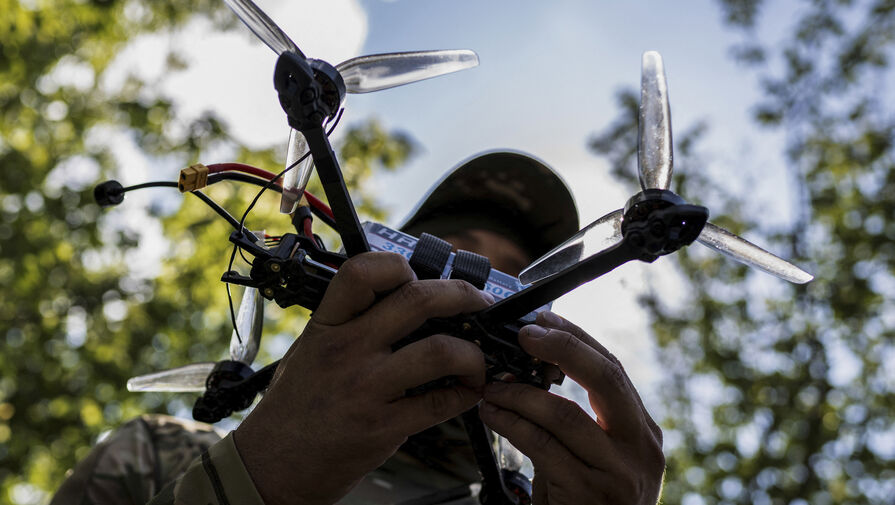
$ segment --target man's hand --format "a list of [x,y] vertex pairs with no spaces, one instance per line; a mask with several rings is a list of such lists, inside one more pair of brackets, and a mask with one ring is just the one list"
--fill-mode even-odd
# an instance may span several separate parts
[[575,403],[554,394],[523,384],[496,383],[486,386],[480,416],[493,429],[531,458],[535,468],[533,487],[534,505],[622,504],[653,505],[658,501],[664,469],[661,430],[651,418],[618,360],[599,343],[576,326],[551,313],[540,313],[536,325],[525,326],[519,334],[520,345],[531,355],[559,366],[565,373],[588,391],[589,401],[599,420],[595,422]]
[[[317,311],[280,364],[272,384],[260,403],[234,434],[237,448],[263,499],[270,504],[332,504],[346,494],[366,474],[384,463],[409,436],[466,411],[480,400],[485,378],[484,356],[475,344],[445,335],[433,335],[393,352],[390,346],[413,331],[429,318],[451,316],[480,310],[494,302],[466,282],[449,280],[418,280],[403,257],[390,253],[365,253],[346,261],[330,284]],[[458,376],[462,385],[405,398],[405,390],[448,375]]]

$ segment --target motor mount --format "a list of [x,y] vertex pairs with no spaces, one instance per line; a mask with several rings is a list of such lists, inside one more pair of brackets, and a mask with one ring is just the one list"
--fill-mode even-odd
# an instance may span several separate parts
[[659,257],[676,251],[690,244],[698,238],[708,219],[709,211],[705,207],[688,204],[683,198],[671,191],[659,189],[647,189],[631,197],[624,207],[624,217],[622,221],[622,234],[642,254],[638,259],[647,262],[652,262]]
[[277,60],[274,75],[274,85],[277,91],[280,104],[286,114],[289,125],[296,130],[303,131],[320,126],[327,118],[332,117],[338,112],[346,93],[346,87],[342,76],[334,66],[322,60],[306,59],[292,52],[283,52]]

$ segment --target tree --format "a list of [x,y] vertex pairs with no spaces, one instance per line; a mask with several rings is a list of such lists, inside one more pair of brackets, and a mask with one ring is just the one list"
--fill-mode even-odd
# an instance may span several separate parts
[[[782,229],[761,227],[762,206],[721,192],[717,183],[700,175],[699,127],[683,136],[676,147],[676,160],[688,167],[687,174],[676,174],[676,187],[682,195],[696,195],[713,210],[713,220],[737,233],[745,232],[811,269],[817,279],[806,286],[769,285],[760,274],[694,246],[675,254],[686,297],[650,291],[643,299],[664,366],[674,387],[664,388],[668,470],[663,502],[691,504],[752,503],[761,504],[890,503],[895,491],[895,436],[892,428],[895,382],[888,363],[895,354],[895,306],[893,302],[895,274],[895,162],[893,149],[895,114],[884,85],[892,82],[890,62],[895,34],[895,1],[803,1],[784,44],[764,45],[758,35],[765,3],[757,0],[720,0],[724,21],[744,35],[730,53],[757,73],[766,96],[754,109],[758,124],[785,132],[787,173],[800,193],[790,201],[796,218]],[[617,174],[634,174],[631,146],[636,145],[637,95],[627,92],[620,94],[621,118],[591,143],[595,151],[609,156]]]
[[[139,3],[110,0],[27,2],[0,0],[0,166],[0,322],[4,349],[0,356],[0,503],[33,503],[42,501],[59,485],[65,471],[85,455],[99,434],[142,412],[177,412],[192,401],[191,397],[128,394],[123,388],[127,377],[196,361],[219,359],[226,351],[230,328],[225,289],[219,280],[228,259],[227,225],[188,194],[177,204],[138,209],[125,205],[105,213],[93,201],[93,184],[112,175],[123,161],[114,143],[124,140],[145,157],[160,164],[188,166],[223,146],[237,153],[237,159],[276,171],[284,156],[280,149],[248,150],[227,134],[227,126],[212,111],[186,124],[175,115],[175,104],[150,84],[132,76],[113,90],[102,85],[102,79],[115,55],[135,36],[180,26],[193,16],[207,16],[222,28],[237,26],[231,13],[217,0],[183,0]],[[408,137],[390,133],[372,121],[352,126],[341,148],[351,180],[361,192],[372,171],[400,166],[413,149]],[[138,227],[161,220],[168,249],[162,256],[160,271],[148,276],[138,268],[149,244],[139,242]],[[254,192],[222,183],[208,189],[208,194],[233,212],[244,209]],[[303,311],[291,310],[272,313],[273,331],[295,335],[302,326]],[[249,226],[288,221],[268,209],[278,207],[270,196],[249,219]],[[374,197],[364,196],[361,211],[379,216]],[[164,72],[176,72],[183,64],[173,52]],[[141,223],[121,226],[124,213]]]

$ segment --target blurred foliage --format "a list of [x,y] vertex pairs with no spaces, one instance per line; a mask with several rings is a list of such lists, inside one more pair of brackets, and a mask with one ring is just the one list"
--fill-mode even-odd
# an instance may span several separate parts
[[[225,289],[219,280],[229,258],[228,225],[195,198],[176,194],[157,200],[168,188],[130,194],[121,207],[102,211],[93,201],[92,188],[97,181],[118,175],[125,164],[137,162],[115,150],[129,146],[155,170],[155,166],[172,167],[231,160],[204,159],[211,153],[233,152],[235,160],[277,171],[284,156],[282,149],[247,150],[227,134],[227,127],[212,111],[187,122],[175,116],[176,103],[133,74],[112,89],[103,79],[116,55],[137,35],[171,30],[195,16],[207,16],[221,30],[237,26],[234,15],[219,0],[128,1],[0,0],[0,284],[0,342],[0,503],[34,503],[46,501],[73,463],[84,457],[99,434],[144,411],[176,413],[191,405],[191,395],[129,394],[123,389],[127,377],[197,361],[217,360],[225,355],[231,329]],[[351,183],[360,191],[362,214],[377,217],[382,214],[363,187],[373,170],[397,168],[410,154],[413,146],[405,135],[388,133],[374,121],[351,126],[339,147]],[[240,215],[256,191],[225,181],[205,191],[232,213]],[[288,232],[288,220],[276,212],[278,202],[274,194],[263,197],[246,224],[254,229],[280,224],[268,233]],[[301,310],[276,310],[268,311],[266,334],[294,335],[300,331],[306,314]],[[184,68],[184,63],[172,52],[163,75]],[[309,188],[323,195],[316,180]],[[155,199],[141,198],[154,191]]]
[[[895,133],[895,105],[892,101],[895,1],[812,0],[799,2],[784,40],[761,40],[766,4],[758,0],[719,0],[725,22],[743,36],[730,54],[752,68],[766,93],[754,110],[756,122],[786,138],[784,157],[794,195],[779,194],[779,202],[759,202],[723,191],[733,180],[711,180],[709,158],[698,148],[702,125],[677,137],[675,164],[686,169],[675,174],[674,189],[691,201],[708,205],[715,223],[748,237],[813,272],[817,279],[805,286],[787,285],[694,244],[673,256],[681,278],[674,292],[652,292],[643,298],[666,374],[664,421],[668,467],[663,502],[686,504],[891,504],[895,491],[895,377],[891,363],[895,355]],[[590,143],[593,150],[609,157],[616,173],[635,184],[638,92],[621,92],[619,120]],[[790,223],[774,230],[763,224],[775,212],[787,213],[786,205],[792,209]],[[738,168],[742,177],[760,181],[767,177]]]

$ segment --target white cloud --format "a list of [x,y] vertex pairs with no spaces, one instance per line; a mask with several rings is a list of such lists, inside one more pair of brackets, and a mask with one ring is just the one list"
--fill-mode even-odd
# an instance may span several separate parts
[[[249,29],[241,25],[234,31],[226,33],[218,32],[207,19],[194,19],[177,32],[148,35],[136,38],[116,59],[102,83],[108,89],[114,89],[123,83],[127,75],[132,73],[150,82],[157,82],[160,91],[176,100],[178,119],[185,121],[207,111],[213,111],[226,120],[235,136],[250,146],[259,147],[286,142],[288,133],[285,117],[278,104],[272,80],[276,56],[268,47],[255,40]],[[308,57],[323,59],[334,64],[359,54],[367,35],[367,17],[357,0],[330,0],[323,2],[301,0],[285,2],[259,2],[260,6],[296,43]],[[162,76],[167,54],[174,51],[190,65],[186,70]]]

